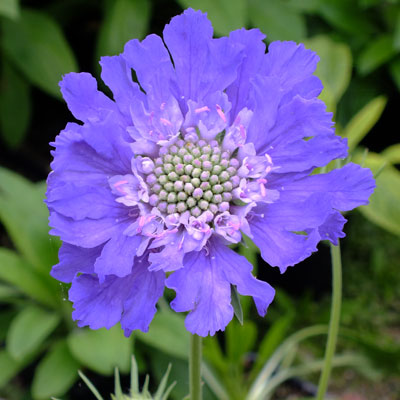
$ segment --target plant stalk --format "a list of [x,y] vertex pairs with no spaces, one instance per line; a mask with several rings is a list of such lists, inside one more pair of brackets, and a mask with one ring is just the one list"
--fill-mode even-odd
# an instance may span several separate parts
[[190,400],[202,400],[202,393],[201,374],[202,352],[202,338],[197,335],[191,335],[190,342],[189,367],[189,380]]
[[332,361],[334,356],[339,329],[342,297],[342,268],[340,246],[339,242],[337,246],[331,245],[332,271],[332,297],[330,321],[325,353],[324,364],[319,382],[316,400],[324,400],[332,368]]

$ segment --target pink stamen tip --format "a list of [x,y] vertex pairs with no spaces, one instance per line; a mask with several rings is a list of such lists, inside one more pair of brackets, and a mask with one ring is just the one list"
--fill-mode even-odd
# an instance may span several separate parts
[[268,162],[272,164],[272,160],[269,154],[266,153],[265,156]]
[[163,125],[168,126],[172,126],[172,123],[168,120],[164,118],[160,118],[160,121]]
[[226,117],[220,105],[216,104],[216,109],[218,114],[225,124],[227,121]]
[[195,112],[196,114],[207,111],[211,111],[210,110],[208,106],[206,106],[199,108],[195,109]]
[[244,126],[242,125],[239,126],[239,128],[241,137],[243,138],[241,139],[246,139],[246,131]]
[[166,105],[166,104],[164,101],[162,104],[161,102],[160,109],[160,110],[164,110]]

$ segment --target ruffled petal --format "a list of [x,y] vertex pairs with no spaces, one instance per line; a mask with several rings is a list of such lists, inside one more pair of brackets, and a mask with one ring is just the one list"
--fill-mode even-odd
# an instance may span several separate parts
[[133,265],[133,261],[142,238],[139,236],[126,236],[121,231],[118,235],[114,235],[103,247],[101,254],[95,262],[94,269],[98,276],[100,282],[103,282],[106,275],[115,275],[122,278],[131,273]]
[[231,32],[230,39],[235,43],[237,43],[244,47],[244,57],[238,69],[236,78],[232,84],[230,84],[226,91],[232,104],[232,119],[234,119],[240,110],[248,105],[248,98],[251,86],[251,81],[260,70],[265,54],[265,45],[263,41],[265,35],[257,29],[246,30],[242,28],[242,29]]
[[184,260],[184,268],[178,270],[172,273],[166,281],[166,286],[176,291],[176,297],[171,303],[171,307],[178,312],[190,311],[185,321],[186,328],[192,333],[202,336],[213,335],[219,330],[223,330],[233,317],[233,309],[231,305],[230,290],[230,285],[223,273],[217,258],[212,254],[204,250],[197,252],[192,252],[185,255]]
[[59,258],[60,262],[53,267],[50,273],[53,278],[66,283],[72,282],[72,281],[78,273],[91,274],[94,272],[94,263],[101,252],[102,246],[92,248],[88,249],[70,245],[67,243],[63,243],[59,251]]
[[299,234],[281,229],[277,229],[267,224],[260,218],[254,218],[251,222],[251,227],[255,244],[260,248],[262,258],[269,264],[280,268],[281,273],[285,272],[288,266],[293,266],[311,255],[313,252],[317,251],[317,247],[320,237],[316,229],[312,229],[308,235]]
[[285,146],[300,139],[314,137],[320,135],[334,135],[334,131],[332,127],[332,114],[327,112],[325,104],[318,99],[304,99],[297,95],[291,102],[279,108],[274,125],[265,135],[265,137],[256,147],[257,151],[262,154],[278,146]]
[[78,186],[68,182],[64,184],[58,184],[55,183],[50,185],[46,194],[47,198],[46,203],[50,209],[75,220],[80,220],[85,218],[98,219],[106,216],[110,214],[116,214],[114,208],[122,208],[116,201],[110,190],[101,186]]
[[[108,187],[108,180],[109,176],[127,173],[131,173],[130,164],[125,166],[126,160],[124,160],[121,166],[122,154],[126,152],[122,148],[121,153],[116,159],[109,157],[103,157],[90,146],[84,139],[82,133],[82,126],[70,122],[66,127],[56,138],[55,143],[51,144],[56,148],[52,153],[54,159],[51,164],[52,172],[48,178],[48,186],[50,187],[54,184],[66,183],[69,182],[77,186],[91,185],[95,186],[99,185]],[[89,132],[86,130],[85,136],[89,137]],[[96,132],[91,133],[96,134]]]
[[75,117],[83,122],[100,120],[103,114],[116,109],[115,103],[101,92],[97,91],[97,81],[90,73],[76,73],[72,72],[65,75],[59,85],[60,86],[63,97],[67,103],[70,110]]
[[146,332],[156,311],[156,303],[163,292],[164,277],[162,273],[147,271],[147,263],[140,259],[135,264],[131,274],[123,278],[112,276],[106,277],[105,281],[101,284],[96,276],[84,274],[75,278],[69,292],[69,298],[74,304],[73,320],[77,320],[80,327],[88,325],[92,329],[98,329],[104,327],[108,329],[120,321],[127,337],[135,328]]
[[313,168],[325,166],[332,160],[346,157],[348,148],[347,145],[347,139],[343,139],[333,134],[317,136],[308,140],[300,140],[284,145],[278,145],[269,150],[269,154],[276,168],[274,172],[281,173],[303,171]]
[[274,77],[279,80],[282,90],[287,91],[291,89],[297,84],[307,79],[315,71],[319,58],[314,51],[306,49],[303,44],[296,44],[295,42],[285,41],[287,42],[273,41],[268,48],[268,52],[264,58],[264,64],[262,70],[263,74]]
[[92,248],[104,243],[119,232],[121,228],[120,224],[125,225],[130,218],[127,211],[122,210],[114,214],[97,220],[88,218],[77,221],[73,219],[54,212],[50,212],[49,224],[52,228],[49,233],[56,236],[59,236],[61,240],[74,245],[86,248]]
[[124,58],[120,55],[118,56],[106,56],[101,58],[100,64],[102,68],[101,77],[105,84],[110,88],[113,93],[113,95],[119,109],[126,117],[130,117],[130,105],[134,99],[138,99],[141,101],[146,102],[146,97],[140,89],[139,85],[132,81],[132,70],[127,64]]
[[147,100],[154,104],[159,106],[171,96],[175,78],[175,73],[171,61],[170,56],[162,40],[159,36],[153,34],[148,36],[141,42],[136,39],[130,41],[126,44],[122,55],[128,66],[134,70],[141,86],[147,94]]
[[241,256],[220,242],[215,240],[210,245],[209,251],[212,253],[215,258],[216,262],[223,272],[227,281],[231,284],[236,286],[238,291],[241,295],[252,296],[256,305],[259,315],[264,316],[275,295],[275,290],[267,283],[256,279],[252,274],[253,266],[247,261],[245,257]]
[[171,22],[165,26],[163,34],[165,42],[173,59],[176,73],[179,78],[178,82],[180,93],[186,101],[190,99],[198,101],[208,94],[219,90],[223,90],[236,78],[236,71],[243,57],[241,51],[243,47],[229,38],[212,39],[213,29],[210,22],[202,12],[191,9],[186,9],[183,14],[172,18]]
[[338,239],[346,236],[343,230],[344,224],[348,221],[337,211],[333,211],[327,218],[326,220],[318,229],[320,235],[322,240],[329,240],[333,245],[338,245]]
[[290,174],[283,180],[276,183],[271,181],[271,188],[279,187],[282,201],[300,202],[307,198],[313,193],[325,193],[329,195],[331,204],[334,209],[345,211],[351,210],[359,206],[368,204],[368,199],[373,192],[375,187],[375,181],[371,171],[356,164],[350,163],[341,168],[328,172],[330,173],[307,176],[297,179],[290,177]]

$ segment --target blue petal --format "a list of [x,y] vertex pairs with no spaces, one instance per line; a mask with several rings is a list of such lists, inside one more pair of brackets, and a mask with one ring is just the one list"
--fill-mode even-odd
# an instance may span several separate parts
[[133,99],[138,99],[145,102],[145,96],[138,84],[132,81],[132,71],[122,56],[106,56],[101,58],[100,64],[102,68],[101,77],[104,82],[112,91],[116,102],[119,109],[126,117],[130,117],[130,105]]
[[344,225],[347,220],[337,211],[333,211],[327,218],[326,220],[318,229],[320,235],[322,240],[329,240],[333,245],[338,245],[338,239],[346,236],[343,230]]
[[233,309],[231,305],[230,290],[230,285],[223,273],[219,260],[212,254],[207,254],[204,249],[198,252],[194,251],[185,255],[184,260],[184,268],[178,270],[172,273],[166,281],[166,286],[176,291],[176,297],[171,303],[171,307],[178,312],[190,311],[185,321],[186,328],[192,333],[202,336],[213,335],[219,330],[223,330],[233,317]]
[[49,224],[53,229],[50,230],[50,234],[60,237],[62,241],[78,246],[86,248],[92,248],[104,243],[115,235],[118,235],[120,230],[125,228],[126,224],[130,217],[128,216],[126,211],[122,212],[120,212],[97,220],[88,218],[77,221],[71,218],[63,216],[55,212],[50,212]]
[[53,267],[50,274],[56,279],[66,283],[72,282],[72,281],[78,273],[90,274],[94,272],[94,264],[101,251],[101,246],[88,249],[70,245],[67,243],[63,243],[59,252],[59,263]]
[[303,44],[298,44],[289,41],[285,42],[275,41],[268,46],[268,52],[265,56],[262,71],[265,75],[278,78],[278,79],[283,90],[287,91],[291,89],[299,83],[309,78],[316,68],[319,58],[313,51],[306,49]]
[[213,254],[218,265],[222,270],[227,280],[231,284],[237,286],[237,290],[241,295],[252,296],[256,305],[259,315],[264,316],[275,295],[275,290],[267,283],[256,279],[252,274],[253,267],[246,259],[218,241],[213,241],[210,245],[209,251]]
[[59,85],[63,96],[68,105],[68,107],[75,117],[83,122],[90,120],[98,120],[106,112],[116,109],[115,105],[112,100],[97,90],[97,83],[95,78],[89,73],[72,73],[74,72],[65,75]]
[[[298,201],[300,202],[306,200],[312,193],[325,193],[329,195],[331,204],[334,209],[345,211],[351,210],[361,205],[366,205],[370,196],[373,192],[375,187],[375,182],[371,171],[356,164],[350,163],[343,167],[332,171],[328,173],[308,176],[297,179],[290,178],[290,173],[285,180],[280,180],[278,185],[280,189],[285,188],[279,192],[282,200],[294,202]],[[271,188],[275,188],[275,183],[271,182]]]
[[147,94],[150,101],[159,105],[170,97],[175,75],[169,54],[162,40],[159,36],[153,34],[148,36],[141,42],[136,39],[130,41],[126,44],[122,55],[129,66],[135,71],[140,84]]
[[98,219],[115,212],[114,208],[121,208],[120,204],[116,202],[114,197],[109,189],[101,186],[78,186],[72,183],[68,182],[64,184],[56,184],[53,180],[53,184],[49,185],[46,195],[47,199],[46,203],[50,209],[55,211],[67,217],[70,217],[76,220],[80,220],[85,218]]
[[88,325],[92,329],[98,329],[104,327],[108,329],[120,321],[126,335],[129,336],[132,331],[136,329],[147,331],[150,323],[156,311],[156,303],[163,293],[164,281],[164,274],[160,272],[150,272],[146,269],[148,264],[137,258],[131,274],[123,278],[111,276],[106,278],[101,284],[96,276],[84,274],[75,278],[69,292],[69,298],[74,304],[73,318],[78,321],[80,327]]
[[251,81],[259,71],[265,55],[265,45],[263,42],[265,35],[257,29],[246,30],[242,28],[242,29],[231,32],[230,36],[229,36],[232,41],[243,46],[244,58],[237,71],[237,77],[231,85],[227,88],[226,92],[232,104],[232,118],[234,119],[240,110],[248,105],[248,98],[251,85]]
[[165,26],[163,34],[165,42],[171,54],[174,64],[176,73],[179,78],[178,82],[180,93],[184,98],[186,103],[188,99],[199,101],[206,95],[226,88],[236,77],[238,67],[243,57],[242,51],[243,47],[229,38],[212,39],[213,29],[210,22],[202,12],[191,9],[186,9],[183,14],[175,17]]
[[100,256],[96,261],[94,267],[95,271],[99,277],[101,283],[106,275],[115,275],[118,277],[123,277],[131,273],[133,264],[134,256],[136,255],[138,247],[141,241],[141,236],[126,236],[122,232],[118,235],[114,235],[104,246]]

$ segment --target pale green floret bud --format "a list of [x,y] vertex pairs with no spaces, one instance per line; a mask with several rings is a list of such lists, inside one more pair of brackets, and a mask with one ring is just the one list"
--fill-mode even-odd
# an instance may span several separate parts
[[189,175],[191,174],[194,168],[194,166],[189,164],[190,165],[186,165],[184,169],[186,174]]
[[222,184],[224,191],[229,192],[233,189],[232,183],[230,181],[226,181],[228,182],[225,182]]
[[192,178],[191,181],[192,185],[196,187],[199,187],[201,183],[200,179],[198,178]]
[[191,210],[191,214],[195,217],[199,217],[201,214],[202,213],[199,207],[195,206],[197,207],[192,208]]
[[163,173],[163,168],[160,166],[159,166],[155,168],[154,172],[157,177],[160,177],[164,172]]
[[194,157],[199,157],[201,154],[201,152],[199,148],[195,147],[196,148],[193,148],[191,152]]
[[182,191],[184,187],[184,183],[181,181],[175,181],[174,184],[174,189],[176,192],[180,192]]
[[193,178],[197,178],[200,177],[200,176],[202,172],[203,171],[199,168],[195,168],[192,172],[192,174],[191,174]]
[[185,175],[185,174],[181,176],[180,179],[181,181],[185,183],[190,182],[191,178],[187,175]]
[[183,156],[188,155],[188,151],[183,147],[181,147],[178,151],[178,155],[182,157],[185,157]]
[[211,202],[212,200],[212,202],[217,204],[222,202],[222,195],[218,194],[214,194],[216,195],[213,195]]
[[182,202],[177,203],[176,210],[180,213],[182,213],[187,210],[187,206],[186,203],[181,201]]
[[220,159],[220,156],[218,154],[214,154],[216,155],[212,155],[210,158],[210,161],[215,164],[219,163]]
[[224,169],[226,169],[229,165],[229,160],[227,159],[221,159],[220,164],[220,166]]
[[198,203],[199,208],[205,211],[206,210],[208,209],[209,203],[208,201],[204,200],[200,200]]
[[173,164],[169,163],[165,163],[167,164],[164,164],[164,172],[167,174],[173,171],[174,169],[174,168]]
[[208,191],[204,192],[203,197],[205,200],[210,201],[211,201],[211,198],[212,200],[214,194],[213,193],[211,190],[206,190]]
[[170,154],[166,154],[163,158],[163,165],[165,165],[167,163],[171,163],[173,159],[173,155]]
[[168,192],[166,190],[162,189],[159,193],[158,197],[159,197],[160,200],[166,200],[168,195]]
[[177,197],[175,192],[170,192],[167,197],[167,201],[170,203],[175,203],[177,201]]
[[168,192],[170,192],[174,190],[174,186],[172,182],[168,182],[164,185],[164,189]]
[[232,194],[228,192],[224,192],[223,194],[222,192],[222,197],[224,201],[228,202],[232,201]]
[[190,194],[194,191],[194,187],[192,183],[188,182],[190,183],[185,183],[184,187],[184,191],[188,194]]
[[187,194],[184,192],[182,191],[178,193],[177,197],[179,201],[185,201],[187,198]]
[[223,170],[221,166],[219,165],[215,165],[212,170],[213,174],[219,175],[222,171]]
[[217,184],[212,187],[212,189],[213,193],[218,194],[222,193],[224,190],[222,185],[218,184]]
[[168,176],[169,180],[174,181],[178,180],[179,178],[178,174],[174,171],[173,171],[169,173]]
[[176,156],[174,156],[172,162],[172,163],[176,165],[181,163],[184,161],[180,158],[182,157]]
[[226,171],[222,171],[219,176],[220,181],[223,182],[227,181],[230,177],[229,173]]
[[203,171],[202,173],[201,171],[200,177],[201,181],[208,181],[208,180],[210,176],[210,172],[208,171]]
[[166,184],[169,181],[167,175],[162,175],[158,178],[158,182],[162,185]]
[[213,185],[217,184],[219,181],[219,180],[218,176],[214,174],[213,176],[212,174],[209,180],[210,184]]
[[189,197],[186,201],[186,203],[187,207],[191,208],[195,206],[197,203],[197,202],[193,197]]

